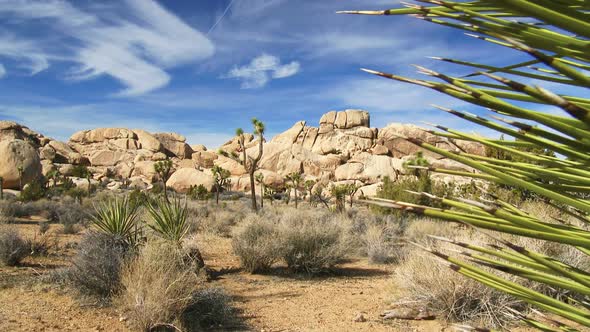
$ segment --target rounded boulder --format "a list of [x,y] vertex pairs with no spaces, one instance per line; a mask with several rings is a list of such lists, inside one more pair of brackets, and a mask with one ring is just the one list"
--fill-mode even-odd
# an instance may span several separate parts
[[22,167],[22,185],[39,180],[42,176],[42,166],[38,152],[32,145],[22,140],[16,139],[10,140],[0,141],[0,166],[0,175],[3,179],[3,187],[7,189],[20,189],[21,179],[21,172],[18,168]]

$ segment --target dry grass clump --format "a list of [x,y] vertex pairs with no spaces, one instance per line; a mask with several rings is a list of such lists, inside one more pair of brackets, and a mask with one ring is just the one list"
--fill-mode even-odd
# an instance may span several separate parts
[[240,210],[216,208],[208,211],[207,216],[199,219],[199,227],[202,231],[224,237],[230,237],[232,233],[232,228],[240,221],[244,218],[244,214]]
[[119,292],[121,288],[121,268],[126,261],[132,255],[133,250],[122,238],[104,233],[94,232],[89,232],[82,240],[78,247],[78,253],[74,258],[71,266],[59,272],[55,277],[58,281],[72,287],[79,292],[80,295],[94,297],[104,299],[108,299]]
[[368,258],[370,263],[378,264],[391,263],[397,263],[403,256],[403,248],[399,245],[400,239],[404,232],[407,225],[406,219],[390,215],[386,215],[374,214],[368,211],[361,212],[355,209],[349,209],[346,214],[341,216],[339,223],[343,228],[344,235],[347,246],[347,250],[352,254],[356,254]]
[[80,209],[71,207],[69,208],[63,208],[58,211],[58,219],[59,223],[63,225],[62,233],[66,234],[73,234],[77,233],[81,225],[86,224],[88,216],[85,212]]
[[472,322],[477,326],[503,326],[513,318],[506,314],[507,307],[523,311],[525,305],[506,294],[488,287],[483,287],[477,282],[455,272],[441,262],[433,258],[431,254],[418,250],[412,250],[404,260],[393,272],[397,290],[401,290],[400,296],[418,301],[438,315],[452,321]]
[[[478,326],[503,326],[514,318],[506,313],[508,307],[522,311],[526,306],[521,302],[506,294],[488,287],[483,287],[477,282],[453,271],[446,265],[431,254],[420,249],[406,246],[406,256],[393,272],[396,286],[401,292],[400,296],[418,301],[438,315],[452,321],[471,322]],[[419,243],[427,247],[433,247],[444,252],[448,249],[456,249],[452,245],[431,239],[426,235],[434,235],[476,244],[482,244],[481,234],[474,234],[473,230],[464,228],[455,224],[425,218],[415,220],[409,224],[404,235],[407,240]]]
[[[471,322],[475,325],[493,327],[506,327],[514,318],[506,308],[512,308],[524,313],[529,306],[502,292],[487,287],[454,271],[431,254],[416,248],[406,246],[407,255],[393,272],[396,283],[396,288],[401,290],[400,296],[422,302],[425,306],[451,321]],[[457,256],[457,252],[451,252],[447,249],[457,250],[458,248],[450,244],[429,238],[427,234],[435,235],[485,247],[489,243],[494,244],[494,240],[470,228],[466,228],[460,225],[428,219],[417,219],[409,225],[405,233],[405,239]],[[496,233],[487,231],[497,237],[501,237],[515,244],[545,255],[549,255],[574,266],[584,269],[590,268],[590,258],[573,248],[556,243],[527,238]],[[505,278],[522,284],[528,287],[555,297],[564,296],[567,292],[502,273],[494,270],[489,270],[495,274],[500,274]],[[546,213],[547,210],[537,209],[537,213]]]
[[4,200],[0,202],[0,224],[4,224],[11,223],[16,215],[15,202]]
[[233,245],[234,251],[240,258],[244,268],[251,272],[259,272],[269,268],[276,262],[282,260],[293,271],[313,274],[328,270],[341,261],[346,255],[343,227],[339,223],[339,218],[322,211],[312,210],[300,210],[289,208],[269,208],[260,215],[250,215],[245,223],[238,228],[234,235]]
[[333,267],[343,259],[346,255],[346,251],[342,228],[338,223],[338,218],[335,218],[330,215],[313,212],[304,212],[302,213],[285,213],[279,225],[279,238],[283,246],[282,253],[282,257],[290,269],[298,272],[317,273],[327,270]]
[[183,313],[189,311],[196,312],[197,294],[203,287],[204,280],[199,276],[199,267],[187,260],[187,256],[178,246],[168,243],[152,241],[146,244],[131,263],[123,268],[122,277],[123,290],[118,300],[129,317],[130,324],[136,329],[146,331],[175,324],[182,324]]
[[254,214],[249,214],[241,225],[234,232],[232,243],[233,251],[240,259],[242,267],[247,271],[251,273],[262,272],[269,269],[272,265],[280,259],[280,251],[282,247],[278,240],[279,233],[276,221],[266,217]]
[[396,255],[395,247],[396,248],[394,243],[388,239],[388,234],[386,226],[374,225],[370,225],[363,235],[363,239],[365,243],[366,253],[370,263],[381,264],[389,263],[400,259],[399,255]]
[[23,259],[30,255],[31,251],[30,242],[23,239],[20,235],[14,228],[4,226],[0,228],[0,264],[7,266],[15,266],[20,264]]

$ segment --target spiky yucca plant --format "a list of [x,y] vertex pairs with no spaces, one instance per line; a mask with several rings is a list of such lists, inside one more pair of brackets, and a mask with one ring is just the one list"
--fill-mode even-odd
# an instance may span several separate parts
[[104,201],[94,206],[95,214],[91,215],[91,222],[99,231],[119,237],[132,246],[137,246],[141,237],[141,227],[138,223],[138,213],[139,205],[134,203],[129,200],[128,195],[123,198],[114,197]]
[[150,221],[147,224],[157,235],[178,245],[180,245],[184,237],[189,231],[189,223],[187,222],[188,212],[186,202],[183,204],[179,198],[173,198],[172,200],[168,201],[160,199],[155,200],[146,205],[150,217]]
[[[373,200],[372,203],[473,226],[480,229],[555,242],[564,246],[573,246],[584,255],[590,255],[590,232],[586,231],[590,220],[590,202],[587,195],[590,191],[590,99],[572,95],[560,95],[530,83],[533,79],[548,85],[581,89],[590,87],[590,2],[583,0],[547,0],[449,1],[425,0],[402,8],[379,11],[348,11],[340,13],[375,15],[409,15],[438,25],[464,30],[468,36],[521,52],[528,60],[502,67],[453,59],[435,58],[439,60],[476,69],[473,73],[460,77],[453,77],[419,66],[418,71],[441,81],[409,78],[373,70],[362,70],[385,78],[426,87],[481,107],[502,116],[492,116],[498,121],[442,107],[438,108],[451,114],[514,138],[511,142],[489,139],[440,126],[431,133],[453,140],[457,139],[476,142],[518,157],[518,161],[507,161],[456,151],[447,151],[414,138],[406,139],[423,148],[476,169],[478,174],[437,168],[432,171],[481,179],[494,183],[513,186],[535,193],[580,222],[580,226],[540,219],[498,198],[477,201],[436,197],[426,193],[421,194],[446,206],[441,209],[395,201]],[[557,288],[567,290],[577,299],[590,295],[590,273],[548,256],[537,253],[483,231],[503,246],[481,247],[440,238],[467,249],[468,262],[429,248],[423,248],[446,261],[453,270],[513,296],[545,311],[570,320],[566,323],[538,315],[533,318],[518,314],[528,324],[545,331],[574,331],[571,322],[590,328],[590,303],[569,297],[563,301],[550,297],[490,272],[484,266]],[[536,111],[534,105],[551,106],[565,111],[567,115]],[[535,151],[553,151],[557,157]]]

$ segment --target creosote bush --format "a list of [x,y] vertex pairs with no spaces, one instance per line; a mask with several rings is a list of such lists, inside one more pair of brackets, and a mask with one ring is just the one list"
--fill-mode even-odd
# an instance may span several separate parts
[[279,226],[279,237],[283,245],[282,256],[288,267],[298,272],[315,273],[326,271],[333,267],[345,257],[346,253],[345,246],[343,242],[342,229],[338,224],[338,220],[331,215],[312,213],[288,214],[284,214]]
[[189,305],[185,308],[180,317],[181,325],[188,331],[200,331],[205,328],[217,327],[224,324],[232,319],[233,315],[233,309],[230,304],[231,300],[230,296],[221,287],[210,287],[197,290],[193,295]]
[[18,232],[13,227],[2,226],[0,229],[0,264],[7,266],[15,266],[20,264],[23,259],[30,255],[31,251],[30,243],[22,238]]
[[56,278],[61,282],[74,288],[80,295],[93,297],[107,300],[120,291],[121,287],[121,269],[125,262],[133,256],[133,248],[122,237],[106,233],[91,231],[82,239],[79,245],[77,254],[74,258],[71,266],[59,272]]
[[288,208],[268,209],[261,215],[248,216],[247,220],[234,234],[233,244],[234,252],[239,256],[244,268],[251,272],[262,271],[269,268],[274,262],[283,261],[292,271],[313,274],[328,271],[341,261],[346,255],[347,251],[344,244],[344,233],[337,217],[323,211],[311,210],[300,210]]
[[279,233],[276,221],[270,219],[256,214],[249,214],[244,222],[236,230],[233,236],[232,245],[234,253],[239,257],[243,268],[250,273],[262,272],[269,269],[272,265],[280,259],[280,251],[282,247],[280,241],[278,241]]

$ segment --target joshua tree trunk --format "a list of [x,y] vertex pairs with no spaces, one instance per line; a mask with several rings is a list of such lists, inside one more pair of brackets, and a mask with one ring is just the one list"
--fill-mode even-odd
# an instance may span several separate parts
[[219,199],[220,191],[221,189],[219,184],[216,184],[216,205],[219,205]]
[[299,207],[298,206],[298,195],[297,190],[298,189],[294,188],[295,204],[295,208]]
[[258,209],[257,203],[256,201],[255,182],[254,174],[255,170],[255,167],[253,162],[249,172],[250,179],[251,193],[252,209],[255,211],[259,210]]
[[4,178],[0,177],[0,199],[3,199],[3,179]]
[[261,200],[261,208],[263,208],[264,202],[264,183],[261,182],[260,184]]

